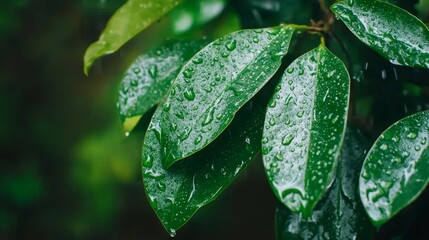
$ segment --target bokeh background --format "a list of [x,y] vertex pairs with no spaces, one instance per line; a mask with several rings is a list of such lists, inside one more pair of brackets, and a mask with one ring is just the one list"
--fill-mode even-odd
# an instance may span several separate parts
[[[0,239],[169,239],[168,235],[151,209],[145,196],[141,178],[140,153],[144,130],[144,124],[128,137],[124,136],[116,109],[117,90],[122,74],[134,58],[143,51],[167,38],[218,37],[243,27],[258,27],[276,25],[282,22],[308,23],[309,18],[316,15],[317,1],[277,0],[214,0],[198,1],[188,0],[186,8],[179,8],[139,35],[116,53],[97,61],[89,76],[84,77],[82,59],[87,46],[97,39],[109,17],[126,0],[5,0],[0,2],[0,235]],[[274,211],[277,203],[265,179],[261,160],[257,159],[239,179],[223,193],[218,200],[199,211],[185,227],[178,231],[176,239],[274,239]],[[354,77],[363,87],[373,89],[371,93],[360,93],[358,115],[367,119],[361,124],[368,129],[368,134],[380,132],[393,121],[410,112],[428,108],[426,89],[428,85],[414,82],[398,85],[397,79],[385,80],[378,64],[372,72],[363,73],[363,67],[354,69]],[[368,83],[361,79],[374,77],[378,73],[375,78],[388,83],[389,94],[399,92],[393,96],[393,103],[386,99],[383,107],[372,104],[380,82]],[[413,8],[416,1],[401,1],[425,20],[428,16],[429,3],[420,4],[418,9]],[[413,213],[414,221],[421,222],[418,229],[409,227],[408,231],[418,231],[429,225],[420,215]],[[407,109],[388,108],[396,101]],[[373,122],[377,114],[386,116],[387,120]],[[380,239],[390,239],[395,234],[381,233]],[[428,76],[426,72],[417,71],[415,76]],[[390,228],[402,225],[400,220]],[[422,198],[427,202],[429,198],[426,193]],[[420,200],[419,210],[424,202]],[[203,15],[200,9],[206,9]]]

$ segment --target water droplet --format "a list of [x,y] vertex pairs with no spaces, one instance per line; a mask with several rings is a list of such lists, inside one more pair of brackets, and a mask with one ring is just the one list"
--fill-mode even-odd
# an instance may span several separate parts
[[149,75],[153,78],[155,79],[156,78],[158,74],[158,70],[157,65],[152,65],[148,70]]
[[130,83],[130,85],[134,87],[138,86],[138,80],[137,79],[133,79]]
[[151,155],[147,155],[145,160],[143,162],[143,166],[147,168],[151,168],[153,164],[153,161],[151,157],[149,156]]
[[130,133],[131,132],[126,131],[128,132],[125,132],[125,137],[129,137]]
[[410,139],[415,139],[417,136],[417,134],[412,132],[410,133],[406,136]]
[[179,111],[175,113],[175,117],[176,116],[181,119],[184,119],[184,115],[183,112]]
[[414,149],[417,151],[420,151],[421,149],[421,147],[417,145],[416,145]]
[[411,155],[410,154],[408,151],[403,151],[401,154],[401,156],[405,158]]
[[194,100],[195,98],[195,94],[193,90],[193,88],[187,88],[184,93],[185,98],[189,100],[190,101]]
[[399,141],[399,137],[398,136],[394,136],[393,138],[392,136],[392,141],[394,142],[398,142]]
[[158,182],[157,187],[160,191],[165,191],[166,189],[166,185],[164,183],[160,182]]
[[203,63],[203,59],[201,58],[196,58],[192,59],[192,62],[195,64],[199,64]]
[[290,74],[294,72],[294,68],[288,68],[287,70],[287,74],[288,73]]
[[270,118],[269,121],[269,125],[274,126],[275,125],[275,121],[274,118]]
[[209,111],[209,112],[206,117],[202,123],[202,126],[205,126],[209,124],[213,121],[214,112],[215,108],[213,106]]
[[298,74],[301,75],[305,74],[304,73],[304,70],[303,69],[299,69],[299,70]]
[[186,78],[192,78],[193,74],[193,71],[189,69],[188,69],[183,72],[183,76]]
[[254,36],[253,41],[254,43],[258,43],[259,42],[259,38],[255,37]]
[[300,118],[303,116],[304,112],[305,111],[300,111],[297,113],[297,117]]
[[233,40],[226,44],[225,47],[226,47],[228,51],[232,51],[236,48],[236,44],[237,42],[234,38]]
[[381,150],[387,150],[388,148],[389,147],[385,144],[382,144],[380,147]]
[[141,71],[141,69],[137,67],[135,67],[134,69],[133,67],[133,71],[135,74],[139,74]]
[[166,113],[167,112],[170,110],[170,103],[165,103],[163,107],[163,109]]
[[195,137],[194,144],[197,145],[202,141],[202,136],[200,135],[198,135],[196,139]]
[[294,135],[290,134],[286,135],[282,140],[282,144],[286,146],[291,144],[294,138]]

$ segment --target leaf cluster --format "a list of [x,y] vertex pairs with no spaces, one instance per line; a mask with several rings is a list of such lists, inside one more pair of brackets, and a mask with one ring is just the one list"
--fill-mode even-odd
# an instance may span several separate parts
[[[347,0],[335,2],[313,1],[310,8],[294,0],[291,8],[304,9],[301,16],[312,16],[315,6],[320,7],[320,21],[312,21],[312,25],[299,25],[301,20],[273,27],[261,22],[260,28],[241,30],[214,40],[169,40],[139,56],[125,73],[120,87],[118,110],[127,134],[149,110],[156,107],[143,142],[142,155],[143,182],[149,202],[168,232],[172,235],[191,218],[196,211],[213,200],[261,153],[267,179],[280,204],[276,213],[277,237],[281,239],[367,239],[371,237],[371,224],[380,227],[418,197],[429,183],[429,111],[422,111],[399,120],[381,133],[368,152],[369,143],[355,127],[347,127],[349,121],[356,121],[355,112],[361,110],[362,99],[353,98],[359,81],[359,69],[354,69],[352,65],[360,56],[350,43],[358,42],[356,49],[369,48],[392,64],[420,70],[429,68],[429,30],[423,22],[407,11],[386,1],[372,0]],[[99,40],[89,47],[84,57],[86,74],[96,58],[114,51],[176,6],[181,1],[175,0],[152,1],[130,0],[112,16]],[[195,5],[185,1],[179,8],[194,9],[193,20],[199,26],[217,14],[205,15],[193,8],[207,4],[225,4],[225,1],[201,0]],[[282,3],[258,6],[258,1],[250,1],[247,5],[236,10],[245,14],[248,8],[262,6],[266,12],[282,7]],[[295,42],[303,36],[321,39],[316,46],[300,48]],[[268,23],[296,19],[285,15],[267,15]]]

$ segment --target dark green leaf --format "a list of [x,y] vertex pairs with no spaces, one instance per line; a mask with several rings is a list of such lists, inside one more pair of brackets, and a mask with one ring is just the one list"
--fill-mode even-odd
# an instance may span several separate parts
[[159,123],[162,111],[161,106],[157,109],[146,135],[143,147],[143,177],[145,188],[150,204],[169,233],[174,236],[175,231],[187,222],[197,210],[215,199],[247,166],[260,150],[260,143],[262,131],[264,108],[267,97],[258,93],[259,99],[256,97],[240,110],[231,125],[223,132],[221,136],[206,148],[186,159],[177,163],[166,170],[162,165],[163,151],[160,142],[160,132]]
[[403,65],[414,67],[424,67],[429,68],[429,30],[419,19],[404,10],[389,3],[375,0],[349,0],[337,3],[331,7],[334,12],[360,40],[372,48],[394,64]]
[[165,152],[164,165],[167,167],[177,161],[193,154],[206,146],[216,138],[227,127],[234,117],[235,113],[251,98],[256,94],[273,75],[281,65],[281,59],[287,52],[290,40],[294,30],[288,27],[277,27],[264,29],[239,31],[217,40],[205,47],[190,60],[182,69],[172,86],[170,94],[165,104],[161,120],[161,143]]
[[263,147],[262,151],[265,169],[270,183],[276,196],[293,211],[300,211],[306,216],[310,216],[313,208],[322,196],[330,183],[342,145],[345,127],[349,97],[349,85],[350,79],[344,64],[325,47],[321,46],[297,58],[286,70],[270,102],[266,115],[264,128]]
[[359,199],[358,188],[358,177],[366,152],[370,145],[360,132],[350,127],[347,131],[341,157],[338,166],[336,173],[336,178],[323,199],[317,204],[315,209],[310,218],[306,219],[301,217],[299,213],[294,213],[289,210],[281,203],[276,212],[276,234],[278,240],[319,239],[327,239],[348,240],[361,239],[365,240],[372,239],[372,228]]
[[156,21],[178,4],[182,0],[128,0],[121,8],[116,11],[107,24],[107,25],[101,34],[98,40],[89,46],[84,57],[84,71],[87,75],[94,61],[103,55],[112,53],[119,49],[124,44],[140,32]]
[[173,21],[172,22],[172,26],[173,30],[176,34],[180,34],[188,31],[192,29],[200,26],[206,23],[220,15],[224,9],[226,4],[226,0],[186,0],[179,6],[172,11],[169,15]]
[[166,98],[172,81],[177,75],[183,65],[197,52],[208,43],[208,40],[200,40],[198,41],[167,41],[162,46],[149,50],[138,57],[131,65],[124,75],[120,86],[119,99],[117,105],[121,119],[124,123],[124,131],[130,132],[137,122],[132,120],[138,119],[151,108],[158,104]]
[[366,210],[374,225],[379,226],[383,224],[418,197],[421,192],[425,189],[429,181],[429,153],[428,149],[429,143],[429,111],[424,111],[405,118],[399,121],[387,129],[376,141],[365,160],[363,168],[360,177],[360,195]]

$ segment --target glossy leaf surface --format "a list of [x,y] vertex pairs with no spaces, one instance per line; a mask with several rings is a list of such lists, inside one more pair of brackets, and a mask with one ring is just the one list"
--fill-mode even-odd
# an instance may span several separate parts
[[246,167],[259,152],[262,132],[263,116],[267,96],[257,94],[260,98],[253,99],[239,111],[235,119],[219,138],[203,150],[175,164],[168,169],[164,168],[162,163],[163,151],[160,141],[161,130],[159,124],[162,111],[161,105],[156,111],[145,137],[143,148],[143,179],[147,196],[152,207],[169,233],[174,236],[175,231],[187,222],[197,210],[215,199]]
[[321,46],[297,58],[286,70],[272,98],[267,110],[264,127],[263,142],[263,157],[265,170],[276,197],[293,211],[300,211],[306,216],[310,216],[313,208],[322,196],[331,181],[335,166],[340,152],[344,134],[349,96],[349,77],[344,64],[325,47]]
[[[183,65],[197,52],[208,43],[208,40],[197,40],[195,41],[168,41],[159,47],[155,48],[143,53],[133,62],[124,75],[120,86],[119,99],[117,105],[120,116],[124,123],[128,119],[141,116],[150,109],[162,101],[166,99],[171,83],[175,78]],[[128,126],[127,132],[131,130],[133,126]]]
[[294,213],[289,210],[284,205],[280,204],[276,212],[276,235],[278,240],[325,239],[351,240],[358,239],[366,240],[371,239],[373,233],[371,224],[366,216],[365,212],[359,198],[358,185],[358,179],[361,167],[367,151],[370,145],[358,130],[350,128],[347,131],[341,157],[337,167],[335,179],[332,185],[328,190],[326,196],[317,204],[315,209],[310,218],[304,218],[298,213]]
[[426,187],[429,181],[429,111],[424,111],[410,116],[399,121],[386,130],[377,140],[369,152],[364,164],[360,177],[360,195],[366,210],[375,226],[379,226],[386,222],[401,210],[412,202]]
[[124,44],[140,32],[155,22],[180,2],[182,0],[128,0],[122,7],[117,10],[108,22],[107,25],[101,34],[98,40],[90,45],[87,50],[84,57],[84,69],[86,75],[95,60],[104,55],[112,53],[119,49]]
[[350,0],[337,3],[331,7],[333,11],[359,39],[393,63],[396,64],[414,67],[422,67],[429,68],[429,30],[419,19],[404,10],[389,3],[375,0]]
[[182,4],[173,10],[169,15],[173,21],[172,22],[172,29],[176,34],[180,34],[188,31],[192,29],[203,25],[207,23],[221,14],[224,9],[226,4],[226,0],[184,0]]
[[282,57],[286,54],[293,31],[293,29],[284,27],[277,27],[264,29],[239,31],[214,41],[199,52],[184,66],[174,82],[169,96],[165,104],[161,120],[161,143],[165,151],[164,165],[168,167],[175,162],[193,154],[206,146],[216,138],[227,127],[234,117],[235,113],[252,97],[257,93],[274,74],[280,66]]

